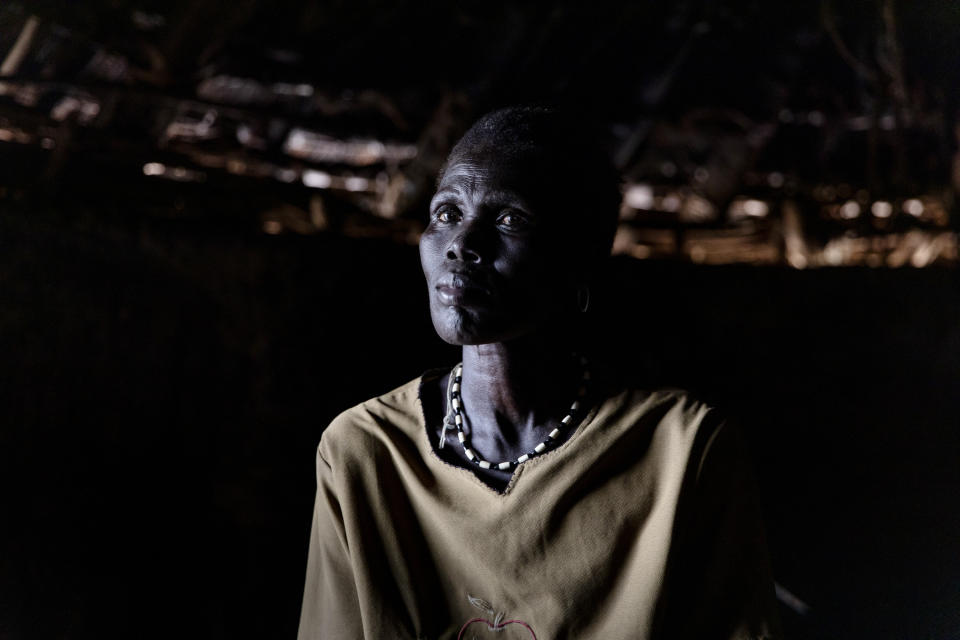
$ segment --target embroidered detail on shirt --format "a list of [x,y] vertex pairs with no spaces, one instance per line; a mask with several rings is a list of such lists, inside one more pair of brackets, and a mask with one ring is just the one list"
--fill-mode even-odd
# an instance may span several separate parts
[[505,616],[505,612],[496,612],[491,604],[482,598],[475,597],[468,593],[467,598],[471,605],[493,617],[493,621],[488,623],[488,629],[492,631],[498,631],[503,619]]
[[530,633],[533,640],[536,640],[536,635],[531,626],[527,623],[518,619],[502,620],[506,617],[504,611],[496,612],[492,604],[484,599],[467,594],[467,598],[471,605],[485,613],[494,619],[477,617],[469,620],[461,627],[456,640],[463,640],[464,634],[469,626],[476,623],[484,623],[491,632],[502,632],[509,624],[517,624],[527,629]]

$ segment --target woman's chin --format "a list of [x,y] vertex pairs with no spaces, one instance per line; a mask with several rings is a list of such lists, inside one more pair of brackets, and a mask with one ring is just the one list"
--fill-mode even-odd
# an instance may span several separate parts
[[506,326],[502,323],[490,322],[474,322],[472,318],[457,317],[451,318],[434,319],[434,325],[435,331],[444,342],[456,346],[470,346],[510,342],[527,337],[540,332],[528,326]]
[[560,325],[557,320],[557,314],[552,315],[534,316],[514,311],[509,313],[500,308],[459,305],[446,306],[436,305],[431,307],[431,316],[436,333],[445,342],[452,345],[463,346],[509,342],[535,335],[549,333]]
[[454,346],[464,346],[482,344],[486,344],[499,341],[495,337],[491,337],[485,332],[480,332],[445,326],[441,327],[435,325],[436,332],[443,341]]
[[460,346],[483,344],[499,341],[500,333],[484,315],[476,313],[471,310],[459,307],[446,307],[433,316],[434,328],[441,339],[451,345]]

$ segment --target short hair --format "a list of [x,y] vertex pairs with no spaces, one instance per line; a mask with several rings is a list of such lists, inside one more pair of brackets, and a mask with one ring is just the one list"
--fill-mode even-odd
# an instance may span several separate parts
[[569,219],[586,218],[589,231],[584,239],[590,249],[588,255],[592,268],[610,256],[622,199],[619,175],[602,143],[603,137],[591,124],[553,108],[541,106],[513,106],[491,112],[483,116],[464,134],[451,151],[440,173],[440,178],[452,160],[465,153],[476,154],[492,153],[498,156],[541,163],[542,173],[563,189],[561,203]]

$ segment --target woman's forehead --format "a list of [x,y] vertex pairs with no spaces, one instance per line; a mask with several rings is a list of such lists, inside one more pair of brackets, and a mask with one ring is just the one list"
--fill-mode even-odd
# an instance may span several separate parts
[[453,192],[465,194],[476,194],[481,191],[512,193],[524,198],[539,200],[549,196],[548,182],[544,179],[549,172],[542,159],[533,154],[523,157],[509,156],[505,154],[487,153],[465,153],[451,159],[438,184],[438,195],[442,192]]

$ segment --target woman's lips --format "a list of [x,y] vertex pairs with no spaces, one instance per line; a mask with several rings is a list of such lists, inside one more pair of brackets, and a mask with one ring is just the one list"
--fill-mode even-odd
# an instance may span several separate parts
[[439,298],[442,303],[450,305],[485,301],[491,297],[490,290],[473,279],[461,274],[453,274],[450,278],[446,279],[436,286]]

